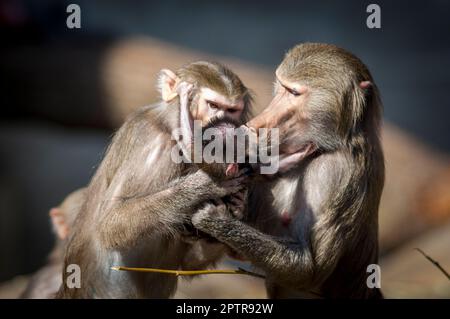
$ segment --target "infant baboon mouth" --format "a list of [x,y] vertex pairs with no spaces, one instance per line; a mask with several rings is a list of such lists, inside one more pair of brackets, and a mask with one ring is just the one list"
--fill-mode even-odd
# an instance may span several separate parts
[[214,135],[223,137],[225,141],[233,141],[235,136],[236,131],[235,131],[239,124],[237,121],[228,117],[215,117],[208,122],[202,130],[204,134],[207,130],[212,130]]

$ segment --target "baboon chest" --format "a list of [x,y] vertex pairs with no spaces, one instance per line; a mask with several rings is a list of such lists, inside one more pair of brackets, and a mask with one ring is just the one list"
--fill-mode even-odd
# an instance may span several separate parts
[[278,195],[274,197],[273,204],[273,208],[277,223],[282,230],[285,231],[291,227],[293,221],[300,212],[301,210],[301,205],[299,192],[298,185],[298,180],[285,178],[287,179],[282,179],[274,185],[272,189],[272,193]]

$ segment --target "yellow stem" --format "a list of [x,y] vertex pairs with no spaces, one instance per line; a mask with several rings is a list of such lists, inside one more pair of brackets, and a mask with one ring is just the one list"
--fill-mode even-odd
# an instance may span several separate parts
[[110,268],[117,271],[147,272],[152,273],[160,273],[169,274],[177,276],[189,276],[209,274],[233,274],[248,275],[261,278],[265,278],[264,276],[251,272],[242,269],[232,270],[192,270],[188,271],[184,270],[169,270],[165,269],[145,268],[138,268],[118,266],[114,266]]

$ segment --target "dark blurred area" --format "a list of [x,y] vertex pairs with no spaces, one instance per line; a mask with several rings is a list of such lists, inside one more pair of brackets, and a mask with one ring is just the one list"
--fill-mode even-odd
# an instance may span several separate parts
[[[186,62],[206,58],[219,60],[231,65],[257,95],[257,111],[263,109],[269,101],[273,72],[287,50],[299,42],[324,42],[336,44],[354,53],[368,65],[382,93],[386,125],[383,133],[388,176],[380,214],[381,253],[387,269],[387,278],[393,278],[388,290],[392,297],[450,297],[450,288],[443,275],[409,247],[422,244],[437,255],[443,265],[450,269],[450,166],[448,160],[450,149],[450,102],[446,99],[450,82],[450,3],[444,0],[424,1],[221,1],[117,1],[1,0],[0,5],[0,106],[0,282],[34,271],[43,264],[53,242],[48,215],[49,209],[61,202],[68,193],[87,184],[100,160],[113,132],[130,112],[157,99],[155,87],[156,72],[163,67],[176,68]],[[381,29],[369,29],[366,25],[366,6],[373,2],[381,6]],[[81,29],[68,29],[66,8],[72,2],[81,7]],[[425,273],[431,272],[431,277],[419,277]]]

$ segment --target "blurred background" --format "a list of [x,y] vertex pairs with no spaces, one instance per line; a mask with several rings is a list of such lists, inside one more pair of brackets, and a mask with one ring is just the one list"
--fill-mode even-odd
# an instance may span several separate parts
[[[368,1],[175,1],[104,1],[0,0],[0,298],[15,298],[23,288],[29,275],[43,265],[54,241],[48,216],[49,209],[59,204],[68,193],[87,184],[93,174],[114,131],[132,110],[156,101],[155,78],[161,68],[177,68],[187,62],[203,59],[216,60],[229,65],[256,94],[256,114],[270,102],[274,71],[288,49],[300,42],[324,42],[336,44],[356,54],[368,65],[381,91],[384,104],[383,146],[385,151],[387,175],[380,211],[381,273],[382,290],[388,298],[450,298],[450,283],[442,273],[413,248],[419,247],[450,272],[450,99],[450,3],[444,0],[422,1],[371,1],[381,6],[381,29],[367,29],[366,22]],[[209,276],[181,286],[176,297],[215,297],[232,298],[265,297],[263,281],[242,276]],[[67,7],[72,2],[81,7],[81,29],[70,29],[66,27]]]

